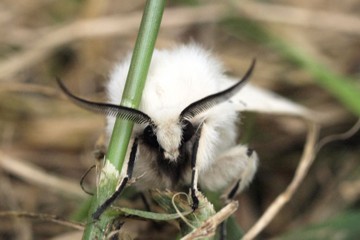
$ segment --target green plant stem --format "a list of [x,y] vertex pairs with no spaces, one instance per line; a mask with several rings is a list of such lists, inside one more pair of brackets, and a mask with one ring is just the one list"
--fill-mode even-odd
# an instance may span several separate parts
[[[132,57],[129,71],[124,91],[122,96],[121,105],[134,108],[138,108],[141,100],[142,93],[150,64],[164,9],[166,0],[148,0],[145,7],[137,39],[135,45]],[[110,141],[106,158],[106,164],[101,174],[97,194],[93,199],[89,213],[88,219],[88,223],[83,235],[83,240],[98,239],[104,239],[105,230],[111,225],[113,218],[104,213],[101,217],[99,221],[94,222],[91,215],[115,190],[119,180],[119,176],[121,172],[125,158],[133,127],[133,122],[117,119],[113,131]]]
[[[141,98],[152,56],[162,17],[166,0],[158,0],[154,1],[148,0],[144,12],[139,32],[134,49],[129,71],[121,102],[121,105],[134,108],[138,108]],[[117,170],[121,171],[133,126],[133,122],[120,119],[117,118],[109,145],[107,159],[116,166]]]

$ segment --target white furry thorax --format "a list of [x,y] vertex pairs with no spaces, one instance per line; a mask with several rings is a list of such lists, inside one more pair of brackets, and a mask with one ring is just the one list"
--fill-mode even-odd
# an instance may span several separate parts
[[[189,104],[203,97],[218,91],[219,85],[217,82],[223,78],[223,70],[221,64],[208,54],[210,53],[196,45],[185,45],[169,50],[155,50],[153,55],[141,101],[140,110],[149,114],[152,119],[157,120],[164,120],[164,114],[161,110],[167,110],[168,115],[178,114]],[[107,87],[109,97],[111,102],[118,104],[120,102],[125,84],[126,76],[129,68],[131,56],[128,56],[121,64],[117,65],[110,76],[110,80]]]

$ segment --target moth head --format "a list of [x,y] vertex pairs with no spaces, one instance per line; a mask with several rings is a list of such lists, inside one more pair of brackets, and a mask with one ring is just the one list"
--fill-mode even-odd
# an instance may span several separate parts
[[174,119],[171,121],[167,121],[161,122],[155,125],[148,125],[144,128],[143,133],[143,137],[145,142],[152,147],[160,149],[164,156],[164,158],[170,161],[176,161],[178,158],[180,153],[179,149],[183,144],[188,142],[193,136],[195,131],[193,125],[190,121],[186,120],[180,121],[174,121]]

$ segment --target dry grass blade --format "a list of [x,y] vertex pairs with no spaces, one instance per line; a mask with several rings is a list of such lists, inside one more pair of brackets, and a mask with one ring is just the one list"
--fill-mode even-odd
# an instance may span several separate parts
[[[63,27],[50,30],[48,34],[44,36],[37,41],[31,43],[26,46],[24,51],[14,55],[10,58],[0,64],[0,79],[4,79],[8,78],[20,70],[35,64],[48,55],[54,49],[67,43],[83,38],[89,37],[104,36],[116,33],[120,34],[133,29],[137,25],[140,14],[139,12],[128,17],[110,17],[93,20],[82,20]],[[124,26],[121,28],[117,27],[119,26]]]
[[232,201],[223,208],[218,212],[207,220],[199,227],[193,231],[182,238],[180,239],[183,240],[187,240],[196,239],[202,237],[206,237],[214,235],[217,227],[220,224],[234,213],[238,208],[238,202],[236,201]]
[[[25,46],[25,50],[0,63],[0,79],[9,81],[12,75],[20,71],[37,63],[42,59],[48,56],[53,49],[73,41],[86,38],[102,37],[112,35],[120,35],[129,33],[137,29],[141,18],[141,12],[136,12],[126,16],[105,17],[92,20],[81,20],[62,27],[50,30],[47,35],[42,36],[37,42],[31,42]],[[164,15],[162,27],[170,27],[188,25],[197,22],[208,22],[212,20],[218,20],[220,16],[223,16],[224,10],[224,6],[220,5],[211,5],[198,8],[189,8],[169,9]],[[179,16],[175,18],[172,16]]]
[[277,4],[267,3],[258,3],[249,1],[245,3],[237,4],[236,5],[239,11],[246,14],[250,18],[255,20],[292,25],[315,28],[340,32],[351,34],[360,35],[360,19],[356,16],[331,12],[307,9]]
[[61,95],[59,91],[55,88],[45,86],[36,84],[22,83],[18,83],[12,82],[10,83],[4,83],[0,84],[0,92],[13,92],[30,93],[43,94],[41,95],[52,97],[56,97],[66,99],[63,95]]
[[40,186],[43,186],[54,191],[59,192],[63,194],[66,194],[72,197],[85,198],[86,195],[80,189],[79,185],[72,181],[63,179],[64,178],[57,177],[52,174],[51,175],[46,173],[37,167],[6,155],[0,151],[0,165],[4,170],[21,178],[25,180]]
[[[141,12],[136,12],[125,16],[117,16],[100,18],[89,20],[81,20],[62,27],[50,30],[36,42],[31,42],[25,45],[23,51],[0,63],[0,80],[10,79],[16,73],[39,62],[50,54],[53,49],[73,41],[86,38],[91,38],[115,35],[123,35],[137,29]],[[331,30],[355,34],[360,34],[360,20],[356,17],[349,15],[309,10],[272,4],[254,3],[246,2],[248,3],[235,4],[240,11],[246,13],[248,18],[269,22],[276,22]],[[212,22],[218,21],[226,12],[226,5],[222,4],[210,4],[198,7],[187,7],[168,9],[165,13],[163,19],[162,28],[170,28],[186,26],[197,23]],[[264,12],[268,14],[258,14]],[[316,21],[312,20],[316,17]]]
[[0,217],[4,218],[5,217],[11,217],[26,218],[30,218],[38,220],[52,222],[75,229],[79,230],[83,230],[84,226],[82,224],[65,220],[64,220],[57,216],[53,215],[24,212],[10,211],[6,211],[4,212],[0,212]]
[[316,149],[315,150],[319,132],[319,128],[317,124],[312,122],[307,122],[309,126],[308,129],[307,139],[305,145],[304,151],[299,164],[296,170],[295,175],[293,179],[284,192],[279,195],[272,203],[265,212],[249,231],[244,235],[242,239],[247,240],[254,239],[271,221],[279,212],[282,208],[292,197],[307,174],[309,169],[312,164],[315,157]]

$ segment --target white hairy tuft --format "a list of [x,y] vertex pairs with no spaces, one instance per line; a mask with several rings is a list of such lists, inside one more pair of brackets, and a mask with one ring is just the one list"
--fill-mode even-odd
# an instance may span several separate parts
[[[176,159],[179,154],[178,150],[181,140],[181,127],[178,121],[181,111],[192,103],[202,98],[225,89],[224,82],[229,82],[229,78],[225,74],[221,63],[208,51],[195,44],[181,46],[168,50],[155,50],[152,59],[139,110],[150,116],[157,126],[155,130],[158,141],[165,151],[165,158]],[[203,124],[202,132],[197,156],[197,166],[200,184],[207,187],[213,183],[215,189],[223,187],[231,182],[234,177],[244,173],[243,167],[249,159],[243,151],[237,152],[238,156],[223,158],[224,154],[235,146],[236,139],[238,131],[236,125],[238,114],[233,104],[226,102],[214,107],[196,116],[190,121],[195,125]],[[122,63],[116,66],[110,76],[110,80],[107,87],[108,95],[111,103],[118,104],[121,100],[126,78],[130,63],[131,56],[129,54]],[[146,147],[139,146],[140,150],[139,159],[136,160],[134,174],[143,174],[142,183],[151,187],[158,186],[163,181],[165,185],[170,185],[163,180],[159,178],[149,162],[153,156],[146,156]],[[110,136],[114,123],[114,118],[108,117],[107,135]],[[136,124],[133,134],[140,134],[144,127]],[[227,162],[229,177],[224,167],[220,167],[222,159]],[[191,170],[186,173],[186,184],[190,183]],[[247,179],[251,181],[255,170],[251,170]],[[222,176],[217,175],[215,170],[219,167],[222,172]],[[209,184],[204,182],[209,178]],[[254,164],[256,169],[257,157]],[[234,160],[234,167],[230,164]],[[233,169],[237,167],[242,169]],[[144,185],[140,187],[145,189]]]

